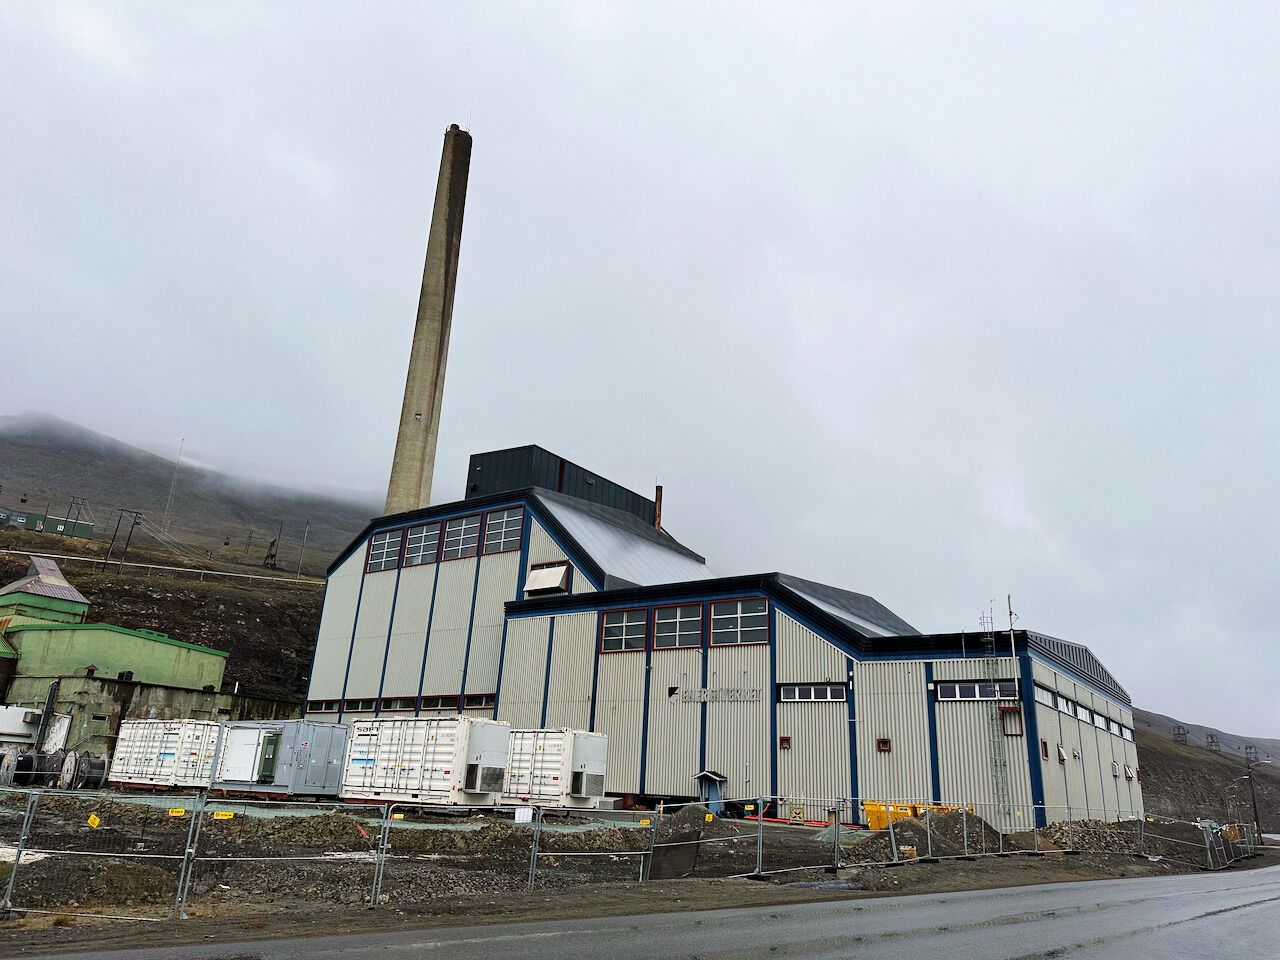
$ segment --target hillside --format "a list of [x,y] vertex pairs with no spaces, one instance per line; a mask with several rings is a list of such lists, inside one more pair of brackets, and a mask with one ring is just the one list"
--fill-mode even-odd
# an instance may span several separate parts
[[[1200,815],[1220,820],[1227,817],[1226,792],[1232,781],[1245,773],[1242,747],[1246,743],[1255,743],[1263,759],[1278,746],[1276,739],[1248,738],[1198,726],[1193,728],[1202,732],[1197,740],[1194,736],[1187,745],[1172,739],[1172,730],[1179,720],[1135,709],[1134,718],[1139,764],[1143,777],[1143,794],[1147,812],[1191,820]],[[1273,764],[1254,768],[1260,818],[1265,832],[1280,832],[1280,770]],[[1211,752],[1203,746],[1203,734],[1206,730],[1219,733],[1223,747],[1223,753]],[[1247,783],[1241,783],[1242,792],[1247,804],[1249,797]],[[1192,730],[1193,724],[1183,724]]]
[[[331,558],[377,513],[377,504],[362,504],[250,482],[191,465],[180,466],[167,532],[185,546],[190,557],[200,556],[217,568],[260,566],[268,543],[283,521],[283,535],[279,555],[280,569],[297,570],[304,530],[309,522],[303,571],[320,575]],[[72,496],[85,496],[98,524],[95,537],[110,539],[119,507],[141,510],[153,524],[161,522],[174,474],[173,461],[45,414],[0,415],[0,506],[43,513],[47,504],[56,516],[65,513]],[[150,539],[143,527],[134,536]]]
[[[91,603],[89,621],[159,631],[181,640],[228,651],[224,690],[231,691],[238,680],[241,693],[272,698],[301,698],[304,694],[322,593],[320,582],[297,584],[254,580],[199,578],[190,574],[149,574],[145,569],[101,572],[97,565],[65,561],[60,563],[63,573]],[[0,550],[50,551],[61,544],[57,535],[0,529]],[[0,553],[0,585],[24,575],[28,562],[26,555]],[[143,548],[136,553],[139,561],[173,563],[173,558]],[[105,553],[105,542],[83,552]]]

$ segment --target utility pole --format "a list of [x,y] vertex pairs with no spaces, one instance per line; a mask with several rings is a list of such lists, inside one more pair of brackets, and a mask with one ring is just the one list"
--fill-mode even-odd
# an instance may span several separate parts
[[247,557],[250,548],[254,533],[254,530],[251,528],[246,538],[245,548],[244,546],[243,556]]
[[126,510],[122,509],[122,514],[127,513],[131,514],[133,518],[127,533],[126,539],[120,560],[118,562],[117,575],[122,569],[124,562],[131,540],[133,530],[141,524],[141,511],[133,510]]
[[300,552],[297,570],[297,576],[301,576],[302,567],[306,544],[309,532],[309,519],[305,525]]
[[175,465],[162,523],[162,528],[166,533],[169,528],[170,510],[178,476],[178,472],[185,443],[185,438],[181,438],[180,445]]
[[[1252,770],[1255,766],[1266,764],[1270,764],[1272,760],[1266,759],[1264,760],[1255,760],[1251,763],[1246,761],[1253,811],[1254,824],[1257,842],[1261,845],[1262,835],[1262,831],[1256,796],[1256,790]],[[1256,757],[1256,747],[1254,754]]]
[[122,508],[118,508],[118,512],[117,521],[106,556],[103,561],[101,569],[104,573],[110,558],[118,533],[120,525],[124,512]]

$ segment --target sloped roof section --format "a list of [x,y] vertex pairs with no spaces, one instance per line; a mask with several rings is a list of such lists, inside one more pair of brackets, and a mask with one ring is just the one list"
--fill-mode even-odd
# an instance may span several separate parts
[[781,585],[807,601],[848,624],[863,635],[876,636],[919,635],[919,631],[872,597],[788,575],[779,573],[775,576]]
[[645,523],[631,513],[535,487],[532,494],[539,505],[562,530],[598,567],[603,576],[605,590],[637,586],[645,586],[713,578],[703,557],[681,544],[664,531]]
[[0,596],[18,594],[47,597],[88,605],[89,601],[67,581],[56,564],[51,558],[39,556],[31,556],[27,572],[24,577],[7,585],[0,589]]
[[1127,703],[1132,703],[1129,695],[1125,689],[1098,659],[1089,648],[1083,645],[1042,634],[1028,631],[1027,635],[1029,639],[1063,660],[1084,677],[1094,682],[1104,690],[1118,695]]

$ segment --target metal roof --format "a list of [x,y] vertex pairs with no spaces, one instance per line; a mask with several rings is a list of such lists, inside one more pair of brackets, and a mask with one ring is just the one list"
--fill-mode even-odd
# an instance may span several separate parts
[[1079,674],[1090,680],[1106,691],[1117,694],[1122,697],[1125,703],[1131,703],[1130,697],[1125,689],[1086,646],[1035,632],[1027,631],[1027,637],[1033,646],[1037,646],[1068,664]]
[[18,594],[24,594],[64,600],[88,605],[89,601],[67,581],[56,564],[51,558],[32,555],[26,575],[20,579],[0,588],[0,596]]
[[713,574],[702,557],[678,542],[664,531],[644,522],[631,513],[540,488],[533,488],[533,498],[561,529],[603,572],[604,589],[712,579]]
[[776,575],[778,582],[811,603],[849,624],[861,633],[881,636],[898,635],[919,635],[917,630],[874,598],[835,587],[780,573]]

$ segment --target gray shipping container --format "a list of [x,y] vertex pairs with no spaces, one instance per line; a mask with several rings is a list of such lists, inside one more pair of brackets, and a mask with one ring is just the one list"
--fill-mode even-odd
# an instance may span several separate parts
[[335,797],[340,793],[350,732],[349,725],[300,720],[244,721],[224,723],[222,740],[214,771],[211,790],[285,796]]

